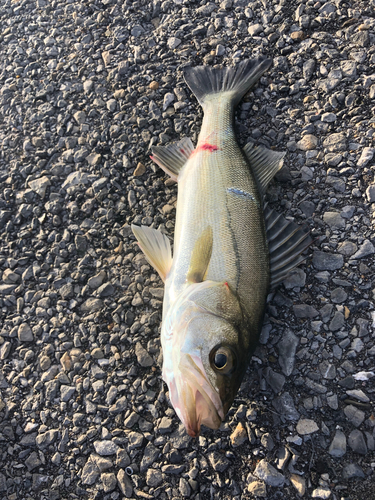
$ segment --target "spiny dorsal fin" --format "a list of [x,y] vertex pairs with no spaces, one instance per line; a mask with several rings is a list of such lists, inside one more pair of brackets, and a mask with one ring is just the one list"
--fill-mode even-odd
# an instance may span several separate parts
[[208,226],[197,240],[194,246],[191,258],[190,265],[187,276],[187,281],[196,283],[204,281],[204,278],[207,272],[211,258],[212,253],[213,241],[213,234],[211,226]]
[[305,259],[301,254],[311,245],[313,241],[307,228],[286,219],[281,215],[266,206],[265,205],[264,211],[266,226],[266,231],[269,249],[270,259],[271,287],[274,287],[285,279],[291,270],[298,266]]
[[146,226],[137,226],[132,223],[131,228],[148,262],[153,266],[160,276],[163,281],[165,281],[172,265],[172,256],[170,242],[168,238],[164,234],[157,230]]
[[185,137],[176,143],[171,144],[167,146],[156,146],[152,148],[152,154],[151,159],[161,167],[171,178],[177,182],[179,173],[189,158],[194,149],[193,143],[189,138]]
[[261,145],[257,145],[253,142],[249,142],[243,149],[244,152],[250,163],[253,172],[256,178],[260,192],[262,196],[265,194],[269,183],[282,166],[285,153],[273,151]]

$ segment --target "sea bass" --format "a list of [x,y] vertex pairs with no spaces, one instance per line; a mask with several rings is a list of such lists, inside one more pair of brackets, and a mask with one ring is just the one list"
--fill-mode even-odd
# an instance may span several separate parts
[[168,386],[171,403],[190,436],[198,436],[202,424],[215,430],[219,427],[234,399],[260,335],[267,296],[271,287],[282,281],[291,269],[303,260],[301,254],[311,242],[311,238],[305,230],[274,212],[264,204],[263,197],[269,183],[282,164],[284,153],[274,152],[249,142],[242,151],[236,141],[233,127],[234,111],[241,99],[271,65],[272,60],[261,57],[241,62],[238,66],[219,69],[206,66],[185,69],[184,79],[204,109],[204,117],[196,149],[188,137],[172,145],[153,147],[151,158],[178,183],[178,194],[173,259],[169,239],[159,231],[149,227],[132,225],[133,231],[147,259],[157,271],[165,283],[161,337],[163,353],[163,378]]

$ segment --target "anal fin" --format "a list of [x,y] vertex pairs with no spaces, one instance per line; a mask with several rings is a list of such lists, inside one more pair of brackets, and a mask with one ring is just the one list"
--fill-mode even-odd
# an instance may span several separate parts
[[131,228],[137,240],[140,247],[144,253],[147,260],[155,269],[164,282],[172,265],[172,256],[170,242],[168,238],[164,234],[157,230],[146,226],[137,226],[132,223]]
[[263,196],[267,189],[269,183],[281,167],[283,163],[282,161],[285,154],[284,152],[279,152],[273,151],[261,145],[257,145],[253,142],[249,142],[243,149],[244,152],[251,166],[251,168],[258,183],[259,190]]
[[282,216],[266,206],[264,211],[266,226],[266,231],[269,248],[270,258],[271,287],[274,287],[285,279],[291,270],[298,266],[301,262],[305,260],[301,254],[312,244],[313,240],[309,232],[306,228],[286,219]]
[[151,159],[161,167],[171,178],[177,182],[179,173],[191,155],[194,149],[193,143],[189,138],[185,137],[176,143],[171,144],[167,146],[154,146],[152,149],[152,154]]

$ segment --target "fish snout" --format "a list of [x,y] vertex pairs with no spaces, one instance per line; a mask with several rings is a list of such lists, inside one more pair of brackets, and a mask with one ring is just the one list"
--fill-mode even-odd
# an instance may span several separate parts
[[184,354],[180,362],[181,378],[181,383],[179,389],[179,403],[175,408],[188,433],[192,437],[197,437],[200,432],[201,424],[213,429],[219,428],[224,417],[224,413],[222,403],[219,395],[208,380],[205,374],[203,366],[199,358],[194,357],[188,354]]

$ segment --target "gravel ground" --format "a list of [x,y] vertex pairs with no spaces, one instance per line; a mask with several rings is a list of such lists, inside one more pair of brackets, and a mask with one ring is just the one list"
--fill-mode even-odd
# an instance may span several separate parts
[[[85,498],[90,499],[283,499],[312,498],[340,500],[374,500],[375,300],[374,270],[375,218],[375,1],[261,0],[192,1],[40,0],[0,1],[0,497],[8,500]],[[204,430],[198,440],[189,439],[170,406],[161,378],[160,327],[163,284],[138,249],[129,227],[131,223],[151,225],[173,237],[177,188],[149,159],[150,147],[189,136],[196,141],[203,113],[181,78],[184,65],[232,64],[259,52],[274,58],[274,65],[241,104],[236,115],[237,134],[242,145],[250,137],[278,150],[287,150],[285,166],[267,193],[270,205],[290,218],[310,226],[315,239],[307,261],[271,296],[260,343],[234,405],[220,431]]]

